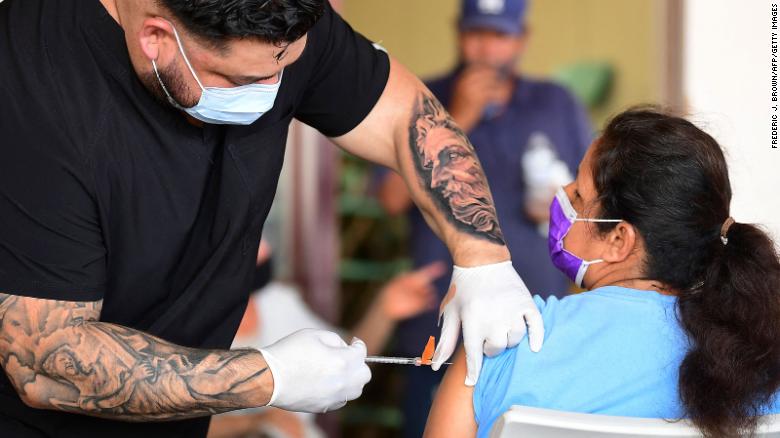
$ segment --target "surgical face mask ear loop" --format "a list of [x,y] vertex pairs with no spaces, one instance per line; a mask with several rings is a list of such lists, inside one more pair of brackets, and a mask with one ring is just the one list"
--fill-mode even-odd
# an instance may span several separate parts
[[[582,261],[576,277],[574,281],[576,285],[580,288],[584,288],[584,277],[588,269],[591,265],[604,262],[604,259],[600,259],[587,260],[581,259]],[[607,219],[575,218],[574,222],[578,221],[588,223],[618,223],[623,220]],[[565,251],[574,256],[578,258],[579,257],[564,248],[564,252]]]
[[617,223],[623,221],[619,219],[603,219],[579,218],[562,186],[556,194],[551,205],[548,240],[548,248],[550,252],[551,260],[556,267],[563,272],[579,287],[583,287],[582,281],[587,270],[590,265],[603,262],[603,259],[585,260],[567,250],[564,246],[564,240],[574,223],[578,221],[585,222],[610,222]]
[[181,41],[177,31],[174,25],[170,22],[180,52],[187,66],[193,77],[202,91],[205,91],[205,88],[199,79],[186,54],[184,50],[183,45]]
[[[201,90],[202,93],[205,92],[205,88],[196,74],[184,50],[183,45],[176,29],[172,22],[168,22],[171,26],[176,40],[179,51],[193,77],[196,81]],[[153,59],[152,64],[154,72],[170,104],[176,108],[182,110],[186,110],[186,108],[178,103],[172,96],[162,80],[155,59]]]
[[159,83],[167,98],[170,104],[176,108],[182,110],[184,109],[172,96],[165,85],[159,73],[158,68],[154,59],[152,61],[153,70],[157,78]]

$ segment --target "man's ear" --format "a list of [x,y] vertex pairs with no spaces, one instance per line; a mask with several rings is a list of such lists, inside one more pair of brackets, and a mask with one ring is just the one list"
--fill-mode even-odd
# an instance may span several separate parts
[[636,229],[628,223],[624,221],[617,224],[615,228],[607,234],[605,241],[606,245],[601,257],[604,261],[613,263],[625,261],[634,251],[637,241],[637,237]]
[[164,19],[157,17],[151,17],[143,20],[141,28],[139,32],[139,40],[141,51],[150,61],[155,60],[158,64],[167,65],[171,62],[178,50],[176,41],[171,23]]

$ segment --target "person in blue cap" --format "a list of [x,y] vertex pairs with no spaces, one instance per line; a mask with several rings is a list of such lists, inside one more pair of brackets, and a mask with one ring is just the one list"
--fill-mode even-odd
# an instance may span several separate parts
[[[529,31],[525,20],[528,4],[527,0],[463,0],[458,26],[459,63],[442,77],[427,82],[428,86],[471,140],[486,172],[506,241],[513,255],[513,264],[532,292],[544,298],[568,289],[569,281],[549,262],[546,238],[547,208],[557,188],[569,182],[592,138],[592,131],[585,111],[570,93],[561,86],[517,73],[515,69],[527,46]],[[439,260],[448,261],[451,256],[426,224],[422,215],[414,205],[402,178],[393,172],[381,171],[379,177],[378,197],[389,214],[408,214],[410,219],[410,245],[414,266],[421,266]],[[434,391],[442,376],[426,368],[409,368],[403,406],[405,436],[421,437]],[[428,334],[437,333],[437,312],[433,311],[400,323],[397,333],[398,354],[415,355],[419,353],[422,341]],[[461,182],[458,176],[469,173],[444,160],[440,160],[431,173],[455,187]],[[441,300],[449,287],[446,275],[435,283]]]

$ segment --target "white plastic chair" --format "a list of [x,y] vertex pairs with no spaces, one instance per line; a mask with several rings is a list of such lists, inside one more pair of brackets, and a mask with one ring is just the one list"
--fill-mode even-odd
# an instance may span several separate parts
[[[678,437],[702,437],[701,433],[688,422],[670,422],[660,419],[636,418],[567,412],[521,406],[513,406],[495,422],[490,434],[490,438],[589,438]],[[780,438],[780,415],[771,415],[763,418],[757,433],[757,437]]]

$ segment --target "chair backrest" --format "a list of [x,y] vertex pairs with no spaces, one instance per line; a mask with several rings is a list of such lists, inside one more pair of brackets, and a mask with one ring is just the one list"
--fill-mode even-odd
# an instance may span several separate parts
[[[602,437],[606,438],[659,437],[702,437],[701,433],[689,423],[684,421],[670,422],[663,419],[636,418],[567,412],[521,406],[513,406],[498,419],[491,430],[490,438],[593,438]],[[762,418],[757,437],[780,438],[780,415],[771,415]]]

